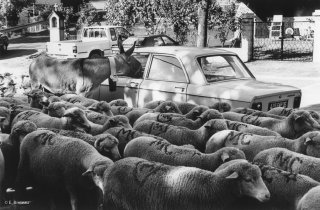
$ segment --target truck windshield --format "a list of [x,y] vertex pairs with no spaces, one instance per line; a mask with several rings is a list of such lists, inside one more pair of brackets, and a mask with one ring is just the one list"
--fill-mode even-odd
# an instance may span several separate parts
[[217,56],[206,56],[197,58],[197,60],[206,78],[206,79],[209,83],[218,81],[234,79],[247,79],[252,78],[250,74],[247,70],[244,65],[236,56],[228,55],[221,55]]

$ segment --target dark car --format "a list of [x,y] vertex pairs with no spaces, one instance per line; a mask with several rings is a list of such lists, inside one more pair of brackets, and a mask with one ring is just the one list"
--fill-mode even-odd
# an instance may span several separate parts
[[[123,42],[123,46],[125,50],[129,48],[133,45],[134,42],[136,42],[136,48],[143,47],[163,46],[177,46],[180,44],[179,43],[170,37],[164,34],[160,34],[156,35],[152,35],[136,36],[131,36],[124,40]],[[112,53],[117,53],[119,50],[117,46],[113,46],[112,49]]]

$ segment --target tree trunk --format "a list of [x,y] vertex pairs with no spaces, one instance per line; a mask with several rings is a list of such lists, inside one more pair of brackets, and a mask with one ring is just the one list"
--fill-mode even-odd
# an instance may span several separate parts
[[207,26],[208,12],[209,4],[210,0],[201,0],[201,2],[198,7],[198,30],[197,43],[197,47],[206,47],[207,45]]

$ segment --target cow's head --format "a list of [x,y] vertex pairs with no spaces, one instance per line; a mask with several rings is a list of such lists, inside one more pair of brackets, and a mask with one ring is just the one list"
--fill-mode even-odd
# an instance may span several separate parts
[[139,78],[141,77],[143,72],[141,63],[134,57],[132,56],[133,50],[134,52],[136,42],[134,42],[133,46],[129,49],[126,51],[125,52],[122,43],[121,38],[119,38],[118,41],[119,54],[116,55],[116,59],[121,66],[121,68],[117,69],[117,74],[121,75],[125,75],[130,77]]

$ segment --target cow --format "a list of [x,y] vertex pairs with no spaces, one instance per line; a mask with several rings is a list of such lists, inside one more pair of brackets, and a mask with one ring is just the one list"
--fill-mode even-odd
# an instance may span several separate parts
[[115,81],[116,75],[124,75],[137,78],[142,76],[142,66],[140,62],[132,56],[135,46],[135,42],[132,47],[125,52],[121,41],[118,41],[119,52],[120,53],[112,57],[92,59],[87,58],[66,60],[60,60],[44,55],[40,56],[33,60],[29,67],[29,71],[30,81],[32,89],[38,88],[42,88],[54,94],[60,94],[75,93],[84,96],[89,92],[100,85],[103,81],[109,78],[110,88],[111,91],[115,90]]

